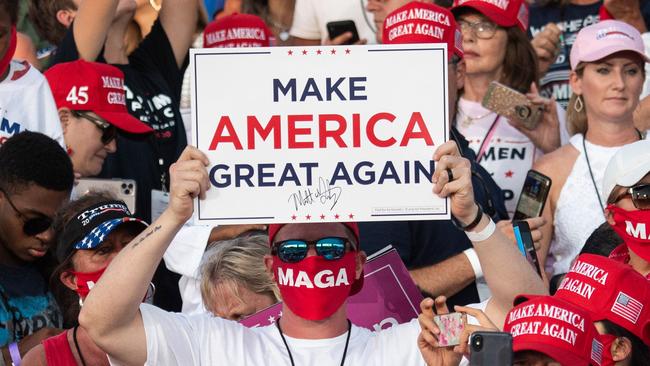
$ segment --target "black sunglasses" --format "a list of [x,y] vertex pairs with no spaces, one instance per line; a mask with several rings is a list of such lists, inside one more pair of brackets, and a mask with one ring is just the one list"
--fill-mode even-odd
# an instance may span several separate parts
[[326,237],[313,241],[307,241],[299,239],[290,239],[275,243],[271,251],[273,255],[278,255],[279,259],[288,263],[295,263],[304,259],[307,255],[310,246],[314,246],[317,254],[327,260],[337,260],[342,258],[345,254],[348,247],[351,243],[347,238],[337,237]]
[[41,216],[33,218],[27,218],[13,203],[4,189],[0,188],[0,193],[1,191],[13,209],[19,216],[23,222],[23,231],[26,235],[30,236],[34,236],[43,232],[50,228],[52,223],[52,218],[45,216]]
[[645,210],[650,209],[650,184],[642,184],[631,187],[627,188],[625,192],[617,197],[614,201],[614,204],[627,196],[631,196],[632,201],[636,209]]
[[89,121],[94,124],[100,129],[102,130],[101,142],[106,145],[113,141],[117,135],[117,128],[108,122],[100,118],[92,116],[88,112],[82,111],[72,111],[73,115],[78,118],[83,118]]

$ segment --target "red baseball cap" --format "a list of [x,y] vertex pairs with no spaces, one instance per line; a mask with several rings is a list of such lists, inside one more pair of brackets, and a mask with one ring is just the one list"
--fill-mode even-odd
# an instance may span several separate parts
[[432,43],[447,43],[450,59],[454,53],[461,58],[463,57],[462,40],[462,35],[452,13],[445,8],[432,4],[413,1],[395,10],[386,17],[383,24],[383,43],[389,44]]
[[504,27],[509,27],[518,26],[522,31],[526,32],[529,24],[529,11],[527,3],[523,0],[455,0],[451,10],[454,14],[458,14],[458,9],[470,8],[479,12],[498,25]]
[[273,34],[260,17],[248,14],[240,14],[236,13],[213,21],[208,24],[203,32],[204,48],[257,47],[269,47],[273,38]]
[[582,254],[576,260],[560,284],[555,296],[585,309],[594,321],[598,321],[606,319],[628,330],[640,338],[645,344],[650,345],[650,282],[643,276],[628,265],[613,260],[606,257],[590,254]]
[[89,62],[80,59],[72,62],[60,63],[50,68],[44,74],[50,86],[57,108],[67,108],[74,110],[92,111],[111,124],[124,131],[137,134],[153,132],[152,128],[129,114],[126,108],[126,99],[124,87],[124,76],[121,70],[113,66],[101,63]]
[[[356,222],[340,222],[344,225],[351,230],[355,237],[356,241],[357,251],[361,250],[360,249],[360,240],[359,230],[358,226]],[[269,245],[273,246],[274,239],[276,235],[281,228],[288,224],[270,224],[268,228],[269,241]],[[354,281],[351,289],[350,296],[358,293],[362,289],[364,280],[364,274],[362,271],[360,278]]]
[[551,296],[525,295],[518,299],[528,299],[516,306],[507,314],[503,331],[513,334],[513,351],[535,351],[543,353],[563,365],[577,366],[581,365],[588,366],[592,360],[592,348],[597,332],[588,312],[572,304]]

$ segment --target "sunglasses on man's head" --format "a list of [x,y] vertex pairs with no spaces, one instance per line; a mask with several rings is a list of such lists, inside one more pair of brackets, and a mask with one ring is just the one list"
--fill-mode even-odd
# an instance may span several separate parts
[[650,209],[650,184],[646,183],[627,188],[625,192],[617,197],[614,202],[615,203],[619,201],[625,197],[630,196],[634,205],[637,209],[644,210]]
[[5,190],[0,188],[0,192],[2,192],[5,197],[12,208],[16,212],[23,222],[23,233],[29,236],[34,236],[43,232],[49,229],[52,224],[52,218],[45,216],[40,216],[32,218],[28,218],[19,210],[17,208],[11,200]]
[[117,135],[117,128],[108,122],[102,119],[89,114],[88,112],[82,111],[73,111],[73,114],[78,118],[83,118],[89,121],[97,126],[102,131],[101,142],[106,145],[113,141]]
[[337,237],[325,237],[314,241],[308,241],[297,239],[291,239],[282,241],[275,243],[272,249],[272,254],[277,255],[281,261],[289,263],[295,263],[301,261],[306,257],[310,247],[314,246],[317,254],[327,260],[336,260],[340,259],[345,255],[347,247],[352,244],[347,238]]

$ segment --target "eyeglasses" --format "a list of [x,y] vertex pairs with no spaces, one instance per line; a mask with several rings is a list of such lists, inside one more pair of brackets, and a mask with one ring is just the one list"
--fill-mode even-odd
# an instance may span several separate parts
[[631,196],[632,201],[636,209],[645,210],[650,209],[650,184],[641,184],[626,189],[625,193],[618,196],[614,201],[614,204],[627,196]]
[[279,242],[274,245],[271,251],[273,255],[277,255],[283,262],[294,263],[301,261],[306,257],[310,246],[314,246],[317,254],[327,260],[336,260],[340,259],[345,255],[346,249],[351,244],[348,239],[340,237],[326,237],[313,241],[308,241],[297,239],[291,239]]
[[497,27],[498,27],[495,23],[487,21],[470,22],[463,20],[459,20],[458,23],[460,27],[462,34],[471,30],[475,36],[481,39],[491,39],[495,34]]
[[117,131],[116,127],[101,118],[95,117],[84,111],[72,111],[73,115],[78,118],[83,118],[89,121],[97,126],[102,132],[101,142],[106,145],[113,141],[117,135]]
[[4,189],[0,188],[0,193],[1,191],[13,209],[19,216],[23,222],[23,231],[26,235],[30,236],[34,236],[43,232],[50,228],[53,220],[49,217],[45,216],[41,216],[33,218],[28,218],[19,210],[16,207],[9,197],[9,196]]

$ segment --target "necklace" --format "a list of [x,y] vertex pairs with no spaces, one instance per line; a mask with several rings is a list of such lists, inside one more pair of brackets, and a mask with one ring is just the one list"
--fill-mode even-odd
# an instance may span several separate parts
[[79,346],[77,338],[77,334],[78,326],[75,326],[73,330],[73,340],[80,359],[83,366],[87,366],[86,365],[83,355]]
[[[275,323],[277,327],[284,344],[289,356],[290,360],[292,366],[296,366],[293,359],[292,354],[288,346],[288,344],[286,340],[280,325],[279,322],[279,318]],[[348,324],[348,329],[345,346],[340,366],[343,366],[345,362],[351,331],[351,323],[349,319],[347,320]]]
[[464,117],[461,123],[461,125],[465,128],[469,127],[474,121],[483,119],[484,118],[496,112],[491,111],[488,111],[486,114],[474,117],[471,116],[463,110],[464,109],[459,108],[460,112],[464,115]]

